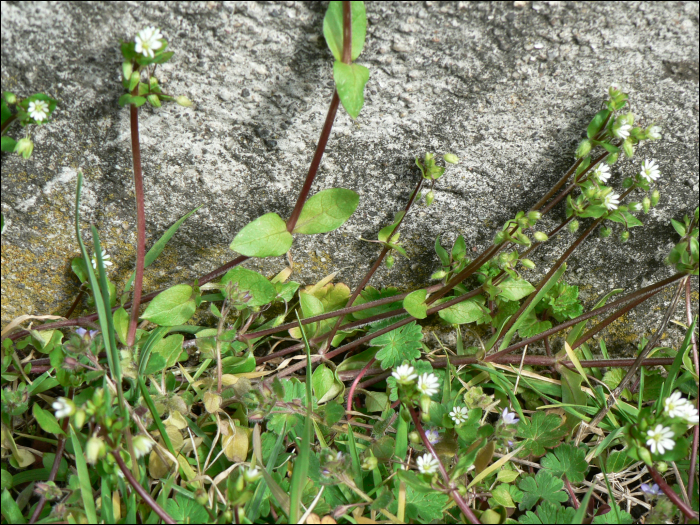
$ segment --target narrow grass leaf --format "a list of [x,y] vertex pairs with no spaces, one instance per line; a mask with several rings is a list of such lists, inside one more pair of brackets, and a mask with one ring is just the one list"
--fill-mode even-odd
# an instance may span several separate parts
[[22,524],[27,523],[20,508],[8,490],[4,489],[0,498],[2,514],[7,521],[7,523],[14,524]]
[[467,487],[468,489],[475,485],[490,474],[498,469],[502,466],[522,450],[523,446],[522,446],[504,456],[477,475]]
[[71,424],[70,430],[72,443],[75,453],[75,460],[77,473],[79,481],[81,495],[88,523],[98,523],[95,506],[94,497],[90,481],[86,460],[79,440]]

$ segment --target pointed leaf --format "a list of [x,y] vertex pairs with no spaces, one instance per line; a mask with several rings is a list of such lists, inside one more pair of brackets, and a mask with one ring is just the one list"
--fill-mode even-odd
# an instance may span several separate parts
[[364,88],[369,79],[369,69],[363,66],[356,64],[345,64],[339,61],[335,61],[333,68],[333,74],[338,94],[340,100],[347,112],[353,119],[357,118],[364,104]]
[[479,304],[472,300],[466,300],[439,311],[438,314],[442,319],[451,324],[464,324],[473,322],[483,317],[484,315],[484,310]]
[[188,285],[182,284],[171,287],[157,295],[149,305],[141,317],[161,326],[174,326],[186,323],[192,316],[197,308],[193,297],[193,288]]
[[[323,23],[323,31],[324,37],[333,55],[338,61],[342,61],[343,45],[343,9],[341,1],[330,1]],[[351,3],[351,60],[356,60],[363,48],[366,36],[366,29],[367,23],[364,2],[359,1],[355,1]]]
[[50,434],[65,435],[65,433],[62,429],[55,416],[50,412],[41,408],[38,403],[34,403],[32,410],[33,415],[42,430]]
[[241,229],[232,242],[230,248],[237,252],[250,257],[263,257],[284,255],[292,245],[293,237],[287,230],[286,222],[275,213],[268,213],[258,218]]
[[346,222],[356,209],[359,203],[359,195],[351,190],[340,188],[332,188],[320,192],[308,199],[303,208],[293,232],[304,234],[314,234],[330,232],[336,229]]
[[[182,347],[184,340],[184,336],[180,334],[175,334],[160,340],[152,349],[152,353],[162,356],[165,361],[165,368],[169,368],[175,365],[182,351]],[[153,359],[154,355],[150,358]]]
[[501,290],[499,296],[511,301],[516,301],[531,294],[535,289],[530,283],[524,280],[518,280],[508,279],[498,285]]

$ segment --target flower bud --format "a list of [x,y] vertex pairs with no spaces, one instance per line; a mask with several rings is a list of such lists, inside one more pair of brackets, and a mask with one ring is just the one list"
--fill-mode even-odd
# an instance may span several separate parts
[[645,214],[648,214],[651,204],[651,199],[650,201],[649,197],[644,197],[642,204],[643,210]]
[[622,121],[626,121],[627,124],[632,125],[634,124],[634,114],[631,112],[629,112],[623,116],[624,117],[619,120]]
[[622,232],[620,238],[621,242],[627,242],[629,239],[630,235],[629,231],[626,230]]
[[650,451],[648,449],[641,447],[639,447],[637,451],[638,451],[639,456],[642,461],[649,466],[653,465],[652,464],[652,459]]
[[150,76],[149,79],[149,87],[152,91],[153,90],[158,87],[158,81],[156,77],[154,76]]
[[140,78],[140,72],[138,71],[134,71],[131,75],[129,82],[128,89],[129,92],[133,91],[137,86],[139,84]]
[[137,459],[141,458],[150,452],[154,444],[154,442],[148,437],[144,435],[136,435],[132,440],[133,449]]
[[591,150],[591,144],[589,140],[585,139],[579,144],[575,154],[576,158],[581,158],[586,156]]
[[208,504],[209,499],[207,494],[205,490],[201,488],[198,488],[195,493],[195,501],[200,505],[204,506]]
[[662,461],[659,461],[656,465],[657,471],[662,474],[664,474],[668,469],[669,468],[667,463]]
[[601,238],[605,238],[609,236],[612,232],[613,231],[609,228],[604,226],[600,228],[600,236]]
[[617,153],[612,153],[608,156],[606,160],[606,164],[610,165],[614,165],[617,161],[619,157],[619,152],[615,152]]
[[494,244],[497,245],[503,243],[506,239],[506,233],[502,231],[501,231],[496,234],[496,235],[494,239]]
[[368,456],[370,457],[365,458],[361,466],[362,470],[371,471],[378,467],[378,462],[377,458],[373,456]]
[[192,106],[192,103],[187,97],[183,96],[177,96],[175,100],[177,104],[184,107],[188,107]]
[[431,189],[426,195],[425,200],[426,198],[426,206],[430,206],[434,200],[434,193]]
[[19,140],[15,145],[14,152],[20,155],[25,159],[27,159],[32,155],[34,145],[31,139],[25,137]]
[[412,444],[417,444],[421,443],[421,439],[419,433],[415,431],[411,431],[408,436],[409,440]]
[[632,158],[634,154],[634,149],[631,140],[630,141],[629,138],[623,142],[622,147],[626,156],[629,158]]
[[385,260],[385,265],[389,270],[394,264],[395,260],[393,256],[388,254]]
[[539,242],[544,242],[548,240],[548,237],[544,232],[538,231],[534,233],[534,238]]
[[450,153],[443,155],[444,161],[450,164],[455,164],[459,163],[459,158],[455,155],[451,153]]
[[161,103],[157,94],[151,94],[147,96],[147,99],[148,103],[154,107],[161,107]]
[[73,420],[74,427],[78,430],[82,428],[86,420],[86,414],[85,410],[82,409],[78,409],[74,415]]
[[443,270],[439,270],[441,271],[434,272],[431,276],[430,279],[441,279],[445,277],[447,273]]
[[573,220],[569,223],[568,228],[570,233],[575,233],[579,228],[580,224],[578,220]]
[[420,398],[420,403],[422,414],[422,419],[425,421],[429,421],[430,404],[431,402],[429,395],[423,394]]
[[262,475],[260,471],[257,467],[249,468],[244,471],[243,477],[247,483],[253,483],[259,479]]
[[132,61],[125,61],[122,63],[122,67],[123,79],[125,79],[129,83],[133,72],[133,66],[131,62]]
[[8,105],[9,104],[16,104],[17,100],[17,98],[15,94],[10,92],[4,92],[3,95],[4,98]]
[[542,214],[538,211],[529,211],[527,215],[528,219],[534,223],[535,222],[539,220],[540,220]]
[[651,195],[650,202],[651,200],[651,206],[654,207],[658,204],[660,196],[660,194],[658,190],[654,190]]
[[531,246],[531,240],[524,233],[518,232],[515,236],[519,242],[520,241],[523,244],[527,246]]
[[532,260],[525,258],[523,259],[520,260],[520,261],[523,266],[528,269],[533,269],[537,266],[535,264]]
[[86,445],[86,458],[87,462],[93,465],[106,454],[106,447],[105,443],[102,438],[96,437],[91,437],[88,441]]

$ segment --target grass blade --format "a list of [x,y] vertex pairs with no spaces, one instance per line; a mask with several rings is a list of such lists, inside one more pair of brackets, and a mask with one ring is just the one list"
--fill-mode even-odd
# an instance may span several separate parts
[[76,468],[79,481],[81,494],[88,523],[98,523],[95,506],[95,504],[86,461],[80,442],[71,424],[71,438],[74,449],[75,455]]

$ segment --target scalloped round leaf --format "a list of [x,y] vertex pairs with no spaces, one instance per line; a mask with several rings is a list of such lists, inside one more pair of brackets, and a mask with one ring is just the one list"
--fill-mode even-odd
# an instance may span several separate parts
[[320,192],[314,195],[305,203],[295,227],[292,233],[311,234],[326,233],[336,229],[346,222],[356,209],[359,203],[359,195],[352,190],[340,188],[331,188]]
[[270,281],[260,274],[254,271],[240,267],[235,267],[227,272],[221,280],[223,287],[230,281],[237,283],[239,292],[249,292],[252,297],[246,304],[246,306],[260,306],[268,304],[276,298],[277,292],[275,287]]
[[419,319],[423,319],[427,317],[427,306],[425,302],[427,295],[427,290],[421,289],[413,292],[406,296],[403,302],[403,308],[412,316]]
[[451,324],[463,324],[473,322],[481,318],[485,314],[481,306],[472,300],[466,300],[439,311],[438,314],[442,319]]
[[193,295],[193,290],[191,286],[184,284],[180,284],[167,289],[156,296],[148,306],[146,310],[141,316],[142,319],[148,320],[160,326],[174,326],[184,324],[191,318],[196,309],[196,305]]
[[275,213],[268,213],[256,219],[240,230],[233,240],[230,246],[232,250],[249,257],[263,257],[284,255],[292,245],[293,237],[287,230],[286,222]]

